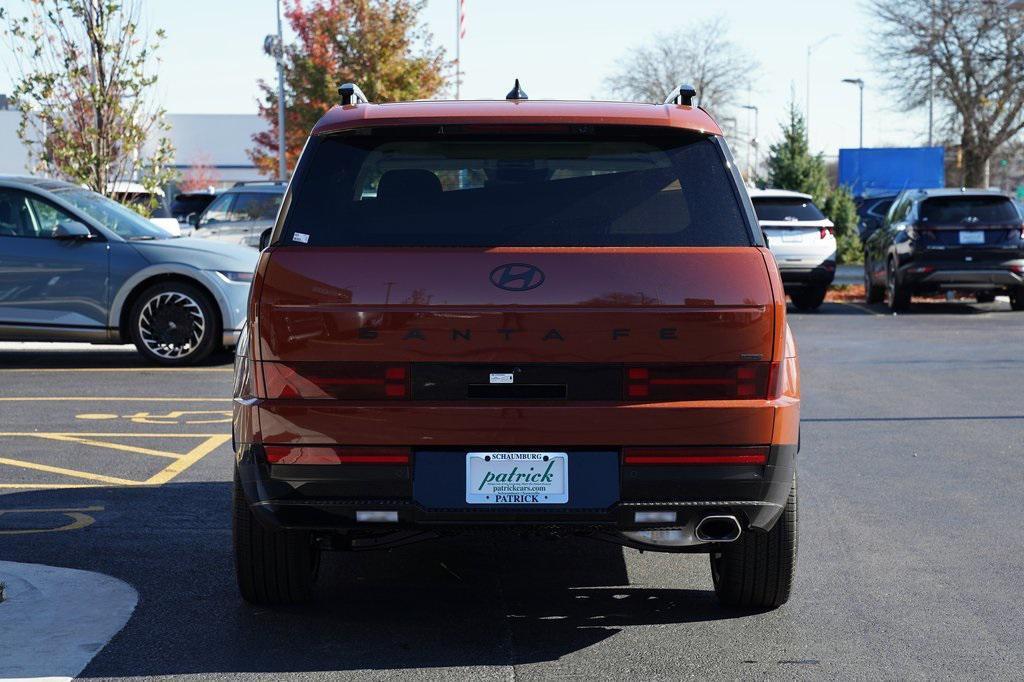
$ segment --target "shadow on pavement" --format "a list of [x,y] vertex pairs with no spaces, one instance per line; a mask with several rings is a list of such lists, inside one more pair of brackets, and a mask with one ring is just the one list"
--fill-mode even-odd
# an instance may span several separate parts
[[[148,362],[133,348],[94,346],[84,346],[80,349],[40,350],[39,346],[29,349],[19,349],[0,346],[0,368],[37,369],[88,368],[118,368],[151,369],[159,366]],[[222,366],[233,362],[234,356],[232,351],[223,350],[213,354],[199,366]]]
[[[153,488],[114,488],[29,492],[0,496],[0,509],[102,506],[93,525],[72,532],[0,536],[0,555],[9,560],[67,566],[102,572],[126,581],[139,591],[139,605],[128,625],[92,662],[82,677],[262,672],[273,673],[398,668],[518,664],[553,660],[608,639],[627,626],[716,620],[750,615],[721,609],[711,591],[629,587],[623,548],[580,537],[561,541],[487,535],[440,539],[386,552],[326,554],[315,603],[275,610],[248,606],[238,598],[234,583],[229,520],[230,483],[185,483]],[[707,562],[703,555],[673,559]]]
[[[1013,313],[1008,304],[1004,302],[981,304],[963,301],[919,301],[915,300],[908,311],[898,315],[960,315],[964,316],[994,313]],[[867,304],[862,301],[853,301],[835,302],[829,301],[824,303],[815,311],[799,311],[791,303],[787,305],[787,313],[796,316],[832,315],[893,315],[884,303],[874,304]]]

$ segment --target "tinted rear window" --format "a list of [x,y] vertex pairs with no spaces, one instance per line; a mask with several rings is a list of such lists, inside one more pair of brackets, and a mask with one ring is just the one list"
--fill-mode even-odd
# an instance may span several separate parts
[[538,131],[519,128],[494,132],[460,128],[393,131],[326,136],[307,152],[284,229],[283,243],[307,242],[311,245],[358,246],[686,246],[751,245],[751,240],[731,175],[717,145],[706,136],[672,131],[659,132],[593,128]]
[[752,200],[759,221],[822,221],[825,217],[817,207],[809,200],[789,198],[767,198],[759,197]]
[[920,221],[932,224],[954,224],[964,222],[998,223],[1019,221],[1019,215],[1010,198],[999,196],[951,196],[926,199],[920,206]]

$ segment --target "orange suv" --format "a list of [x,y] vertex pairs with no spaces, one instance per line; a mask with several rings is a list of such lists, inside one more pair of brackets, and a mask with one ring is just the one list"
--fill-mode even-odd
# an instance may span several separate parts
[[354,85],[341,87],[342,102],[316,123],[296,169],[267,249],[261,254],[236,364],[234,538],[238,585],[244,598],[255,603],[287,603],[310,595],[321,551],[379,549],[468,530],[583,535],[649,551],[709,553],[716,592],[725,604],[776,607],[788,599],[796,562],[796,457],[799,441],[799,381],[795,345],[787,324],[782,283],[720,129],[707,113],[692,105],[693,89],[685,86],[666,104],[528,101],[518,84],[506,100],[370,104]]

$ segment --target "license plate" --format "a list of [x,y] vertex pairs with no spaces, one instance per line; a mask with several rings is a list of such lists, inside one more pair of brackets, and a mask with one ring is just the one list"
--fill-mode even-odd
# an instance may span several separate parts
[[959,231],[959,244],[985,244],[985,231]]
[[567,453],[533,452],[471,452],[466,454],[466,503],[473,504],[563,504],[568,503],[568,476]]

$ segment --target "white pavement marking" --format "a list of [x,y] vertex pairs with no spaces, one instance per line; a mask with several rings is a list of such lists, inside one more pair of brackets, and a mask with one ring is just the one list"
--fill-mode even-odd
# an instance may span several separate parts
[[127,623],[138,601],[138,594],[131,586],[110,576],[92,572],[34,564],[0,561],[0,580],[6,584],[6,600],[0,603],[0,680],[27,679],[70,680],[79,674],[89,662]]

